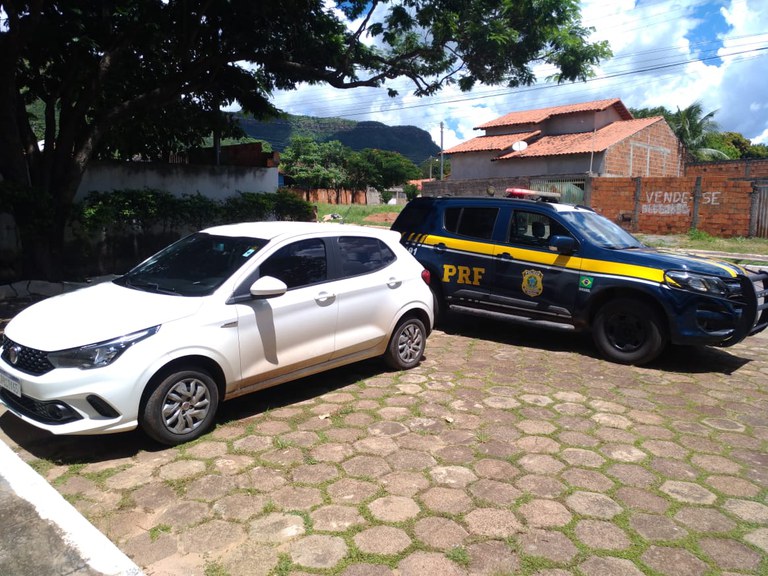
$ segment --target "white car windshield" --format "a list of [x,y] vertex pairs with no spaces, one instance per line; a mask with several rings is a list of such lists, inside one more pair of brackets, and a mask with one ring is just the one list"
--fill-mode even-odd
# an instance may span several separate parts
[[596,245],[604,248],[618,250],[623,249],[642,248],[646,246],[631,234],[610,220],[594,212],[581,211],[560,212],[561,217],[582,235]]
[[227,279],[266,244],[266,240],[247,237],[216,236],[204,233],[196,233],[179,240],[156,254],[113,282],[119,285],[134,289],[183,296],[203,296],[211,294]]

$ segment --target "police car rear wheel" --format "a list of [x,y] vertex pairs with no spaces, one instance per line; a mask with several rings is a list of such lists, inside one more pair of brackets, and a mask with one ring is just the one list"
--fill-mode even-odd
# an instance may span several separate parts
[[666,345],[666,334],[659,316],[655,310],[642,301],[623,298],[608,302],[597,314],[593,327],[593,339],[601,354],[608,359],[617,363],[641,365],[650,362],[661,353]]

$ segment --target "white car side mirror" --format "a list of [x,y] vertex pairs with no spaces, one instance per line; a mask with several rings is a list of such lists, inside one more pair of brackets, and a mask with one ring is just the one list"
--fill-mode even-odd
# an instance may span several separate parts
[[250,295],[256,298],[270,298],[283,295],[287,290],[287,286],[283,281],[271,276],[264,276],[253,283],[250,288]]

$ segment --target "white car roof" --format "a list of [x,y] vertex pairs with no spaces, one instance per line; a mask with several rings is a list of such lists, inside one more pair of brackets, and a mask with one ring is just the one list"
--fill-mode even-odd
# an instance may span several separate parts
[[301,236],[315,234],[358,234],[377,237],[392,240],[393,234],[399,238],[399,234],[388,229],[335,223],[300,222],[291,221],[266,221],[262,222],[247,222],[217,226],[202,230],[202,232],[216,235],[238,237],[249,237],[270,240],[283,236]]

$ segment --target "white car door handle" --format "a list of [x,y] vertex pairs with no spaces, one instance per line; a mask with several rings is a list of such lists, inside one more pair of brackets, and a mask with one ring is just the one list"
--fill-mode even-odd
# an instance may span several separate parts
[[335,301],[336,295],[332,293],[324,292],[320,292],[315,298],[316,303],[321,306],[326,306],[331,304]]
[[390,278],[387,283],[387,287],[394,289],[394,288],[398,288],[402,285],[402,281],[399,280],[395,278]]

